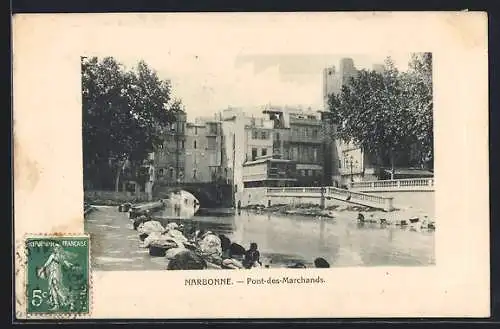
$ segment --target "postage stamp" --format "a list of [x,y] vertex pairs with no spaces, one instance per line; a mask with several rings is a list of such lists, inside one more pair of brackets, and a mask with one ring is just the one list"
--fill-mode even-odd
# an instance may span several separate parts
[[25,238],[26,254],[26,314],[51,314],[55,315],[60,314],[90,314],[90,284],[91,284],[89,255],[90,245],[89,236],[83,235],[49,235]]

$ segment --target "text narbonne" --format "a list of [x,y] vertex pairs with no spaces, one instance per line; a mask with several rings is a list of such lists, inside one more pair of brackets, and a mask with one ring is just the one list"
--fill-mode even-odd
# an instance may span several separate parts
[[258,285],[268,285],[291,284],[321,284],[326,282],[323,278],[319,276],[313,277],[305,277],[301,276],[297,277],[285,276],[283,277],[273,277],[263,278],[265,277],[255,278],[247,277],[246,280],[240,280],[232,281],[231,278],[197,278],[185,279],[184,286],[230,286],[235,284]]

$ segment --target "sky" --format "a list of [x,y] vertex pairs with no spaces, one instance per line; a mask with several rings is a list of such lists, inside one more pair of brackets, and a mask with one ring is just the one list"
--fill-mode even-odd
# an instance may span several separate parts
[[391,56],[399,70],[406,70],[410,54],[385,53],[365,55],[346,54],[328,55],[300,54],[288,54],[280,55],[224,53],[200,55],[175,54],[169,53],[165,54],[157,53],[150,56],[130,56],[126,58],[115,55],[115,58],[129,68],[142,59],[164,79],[169,79],[173,86],[174,97],[182,99],[189,121],[193,121],[197,117],[202,116],[207,117],[229,107],[238,107],[247,108],[270,104],[280,106],[297,106],[310,107],[314,109],[322,109],[323,103],[322,72],[323,68],[334,65],[338,66],[339,60],[344,57],[352,58],[357,69],[371,69],[373,64],[382,64],[386,56]]

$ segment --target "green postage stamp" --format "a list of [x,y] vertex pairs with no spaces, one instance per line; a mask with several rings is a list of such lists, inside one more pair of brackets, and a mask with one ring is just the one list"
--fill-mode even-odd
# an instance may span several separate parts
[[90,263],[89,259],[90,241],[89,237],[84,235],[75,236],[69,235],[55,235],[51,236],[30,237],[25,240],[26,250],[26,308],[27,314],[69,314],[90,314]]

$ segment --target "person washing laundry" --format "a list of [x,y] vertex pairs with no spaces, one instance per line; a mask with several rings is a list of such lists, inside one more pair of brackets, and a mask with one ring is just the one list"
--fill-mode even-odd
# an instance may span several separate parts
[[249,269],[253,267],[260,267],[263,265],[260,261],[260,252],[258,251],[258,247],[257,243],[253,242],[250,244],[250,248],[245,254],[245,256],[243,262],[243,266],[247,269]]

